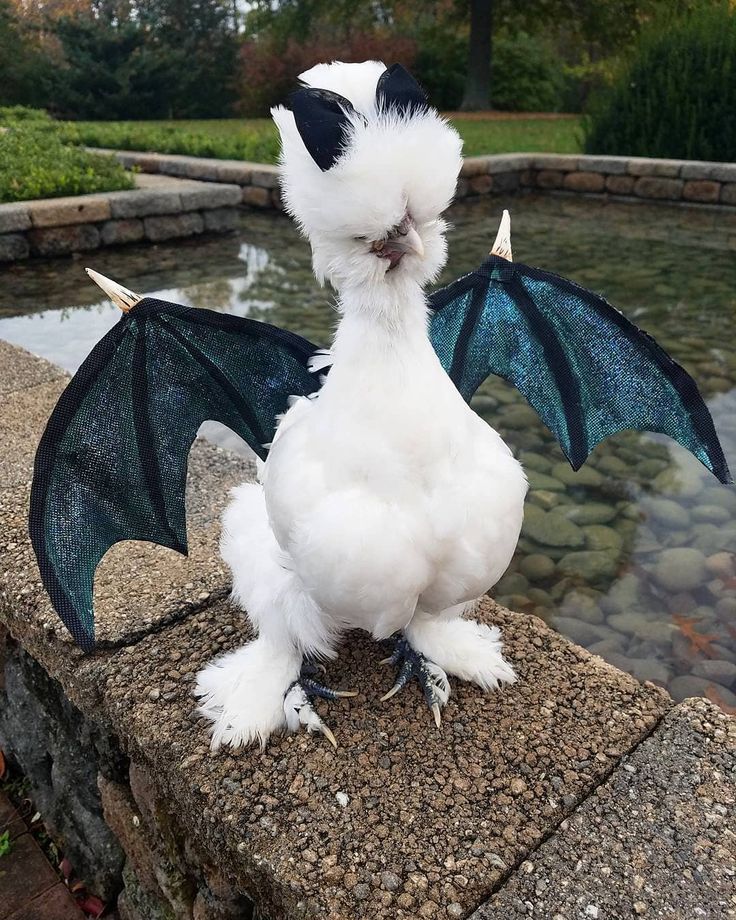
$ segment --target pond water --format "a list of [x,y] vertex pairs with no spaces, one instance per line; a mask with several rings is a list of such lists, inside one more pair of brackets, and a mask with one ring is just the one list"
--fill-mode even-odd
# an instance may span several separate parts
[[[704,694],[728,710],[736,712],[736,489],[722,486],[685,451],[664,437],[625,432],[601,444],[580,472],[573,474],[554,440],[518,392],[499,379],[487,382],[474,401],[478,411],[499,430],[526,466],[532,487],[519,551],[493,595],[512,608],[536,614],[580,644],[639,677],[667,686],[675,698]],[[478,265],[494,236],[502,206],[512,209],[515,258],[560,273],[602,293],[655,338],[695,377],[713,415],[731,469],[736,471],[736,215],[722,211],[531,196],[509,200],[483,199],[456,205],[451,212],[450,260],[443,282]],[[86,263],[135,290],[187,304],[251,316],[284,326],[326,345],[336,322],[329,295],[312,278],[307,247],[283,215],[253,213],[243,216],[241,229],[230,237],[94,253],[81,260],[18,265],[4,270],[0,287],[0,336],[72,370],[120,315],[86,279],[81,267]],[[211,430],[212,437],[232,447],[236,439]]]

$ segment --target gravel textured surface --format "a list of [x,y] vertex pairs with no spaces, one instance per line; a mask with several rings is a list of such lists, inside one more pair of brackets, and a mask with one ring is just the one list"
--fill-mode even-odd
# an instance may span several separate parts
[[318,916],[338,920],[360,918],[461,917],[475,909],[513,865],[523,859],[613,768],[619,757],[648,732],[671,703],[664,693],[652,685],[644,686],[566,641],[535,618],[511,613],[487,600],[479,616],[503,627],[508,653],[521,675],[517,685],[487,696],[474,687],[456,682],[438,733],[418,688],[413,685],[385,704],[378,699],[392,683],[391,670],[378,666],[385,649],[357,633],[350,636],[326,675],[331,686],[358,689],[358,698],[319,706],[340,745],[335,752],[323,738],[301,734],[273,739],[266,750],[209,752],[207,725],[195,716],[191,692],[195,673],[211,656],[239,645],[248,636],[239,613],[224,601],[115,654],[103,673],[104,710],[133,757],[148,764],[189,829],[272,917]]
[[574,815],[522,865],[506,886],[473,916],[473,920],[515,920],[519,918],[542,918],[546,920],[617,920],[640,917],[662,920],[725,920],[736,915],[736,722],[706,700],[690,700],[671,711],[657,728]]

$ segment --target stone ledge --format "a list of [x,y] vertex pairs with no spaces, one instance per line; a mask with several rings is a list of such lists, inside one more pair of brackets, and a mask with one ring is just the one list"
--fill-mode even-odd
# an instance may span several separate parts
[[[623,754],[651,729],[672,703],[660,689],[639,683],[568,642],[535,618],[514,614],[485,599],[478,616],[503,628],[508,654],[520,673],[517,685],[489,696],[456,680],[441,734],[435,732],[421,695],[414,687],[383,706],[376,701],[391,678],[377,663],[384,650],[364,636],[349,636],[327,676],[335,686],[357,685],[362,695],[351,703],[329,704],[329,718],[341,744],[336,752],[320,740],[303,734],[274,739],[266,750],[210,753],[206,725],[196,717],[191,692],[195,673],[211,656],[238,646],[249,637],[242,615],[222,599],[228,583],[216,550],[220,511],[230,487],[250,472],[244,462],[202,443],[192,450],[187,498],[191,561],[163,549],[134,543],[119,544],[104,560],[95,583],[99,634],[110,646],[86,658],[71,644],[41,588],[25,525],[33,452],[47,415],[67,378],[31,356],[12,348],[0,371],[0,386],[10,395],[3,401],[0,508],[0,620],[91,720],[99,724],[151,778],[167,811],[228,879],[234,904],[247,895],[271,920],[314,917],[342,920],[460,916],[475,908],[610,772]],[[213,898],[213,882],[196,897]]]
[[736,797],[736,721],[702,698],[682,703],[666,716],[654,733],[617,767],[612,775],[520,868],[488,903],[473,915],[473,920],[517,920],[531,916],[610,918],[639,916],[657,918],[731,917],[736,907],[736,837],[733,820]]

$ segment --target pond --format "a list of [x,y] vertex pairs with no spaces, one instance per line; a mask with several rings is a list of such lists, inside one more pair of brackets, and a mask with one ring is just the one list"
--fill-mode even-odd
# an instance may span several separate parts
[[[636,676],[666,686],[676,698],[704,694],[729,711],[736,711],[736,489],[722,486],[685,451],[665,437],[624,432],[601,444],[578,474],[572,472],[553,438],[517,391],[494,378],[476,396],[475,407],[508,441],[527,469],[532,487],[520,546],[509,570],[492,592],[504,605],[540,616],[575,641]],[[444,282],[478,265],[493,238],[502,206],[512,209],[515,258],[560,273],[600,292],[652,335],[695,377],[713,415],[731,469],[736,471],[736,215],[725,211],[605,202],[601,200],[528,196],[505,201],[485,198],[456,205],[451,212],[450,260]],[[86,279],[81,267],[86,263],[135,290],[191,305],[247,315],[284,326],[327,345],[336,321],[329,294],[313,281],[307,247],[283,215],[249,213],[234,236],[94,253],[81,260],[17,265],[3,271],[0,295],[0,336],[72,370],[120,315]],[[232,447],[237,439],[214,430],[212,437]]]

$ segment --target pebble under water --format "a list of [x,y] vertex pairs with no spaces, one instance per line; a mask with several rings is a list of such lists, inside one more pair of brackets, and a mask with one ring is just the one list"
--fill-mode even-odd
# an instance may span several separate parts
[[[477,411],[499,430],[525,466],[531,483],[522,538],[511,566],[492,593],[510,608],[538,615],[578,643],[638,677],[666,686],[676,699],[703,694],[730,712],[736,712],[736,488],[722,486],[689,454],[664,436],[624,432],[601,444],[578,474],[571,470],[551,435],[517,390],[496,378],[487,382],[473,401]],[[736,470],[736,214],[720,210],[605,202],[601,200],[529,196],[506,200],[485,198],[461,203],[451,209],[450,260],[443,283],[475,267],[490,247],[503,206],[512,209],[514,255],[518,260],[559,273],[601,293],[659,341],[695,378],[712,412],[731,470]],[[28,263],[4,269],[0,289],[0,336],[73,370],[120,315],[85,277],[81,267],[86,263],[134,290],[191,305],[247,315],[292,329],[318,343],[328,345],[336,318],[329,296],[312,278],[308,249],[286,217],[272,213],[247,213],[234,236],[101,251],[78,260]],[[237,447],[236,437],[209,425],[208,432],[217,442]]]

